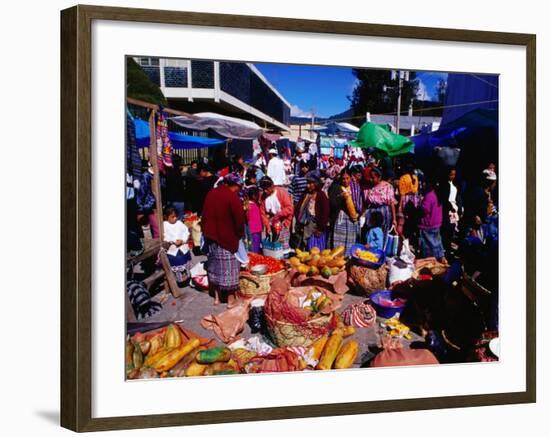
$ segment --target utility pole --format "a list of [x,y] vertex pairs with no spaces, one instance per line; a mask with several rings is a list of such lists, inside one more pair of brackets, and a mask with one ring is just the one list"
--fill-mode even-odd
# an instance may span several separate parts
[[[409,72],[407,71],[396,70],[392,70],[391,75],[391,80],[398,80],[398,84],[397,89],[398,93],[397,102],[397,108],[396,129],[396,133],[399,134],[400,128],[400,119],[402,90],[404,81],[409,81]],[[384,92],[387,88],[391,87],[384,87]]]
[[401,102],[402,88],[403,84],[403,80],[400,73],[399,76],[398,92],[397,105],[397,114],[396,129],[396,133],[399,134],[400,130],[400,122]]

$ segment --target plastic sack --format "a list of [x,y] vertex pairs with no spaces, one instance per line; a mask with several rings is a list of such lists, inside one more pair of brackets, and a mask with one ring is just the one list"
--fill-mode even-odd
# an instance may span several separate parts
[[405,239],[403,242],[401,251],[400,256],[401,259],[406,262],[410,264],[414,264],[415,262],[415,256],[410,248],[409,240]]
[[415,270],[414,262],[412,263],[405,261],[399,257],[388,260],[389,271],[388,275],[390,287],[398,283],[406,281],[411,278]]
[[382,367],[405,366],[439,364],[439,362],[432,352],[426,349],[411,349],[399,348],[395,349],[385,349],[376,356],[370,363],[370,367]]

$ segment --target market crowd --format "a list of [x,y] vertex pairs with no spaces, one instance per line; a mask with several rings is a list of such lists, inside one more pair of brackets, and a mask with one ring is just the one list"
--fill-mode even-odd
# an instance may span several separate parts
[[[287,258],[294,249],[329,248],[344,246],[346,255],[350,255],[351,246],[357,242],[384,252],[389,239],[408,240],[416,255],[423,258],[432,257],[445,264],[459,259],[469,273],[488,287],[496,289],[498,253],[498,204],[497,171],[495,163],[488,163],[475,180],[465,180],[454,163],[435,161],[421,169],[411,154],[392,159],[374,149],[348,148],[341,158],[317,154],[316,148],[299,143],[289,158],[283,158],[275,143],[269,149],[246,162],[241,156],[234,156],[226,162],[202,160],[183,166],[176,154],[164,163],[161,175],[165,241],[171,244],[167,256],[179,282],[188,280],[191,255],[207,255],[209,284],[216,301],[231,301],[239,285],[239,274],[242,258],[248,252],[274,251]],[[160,235],[156,218],[157,207],[152,190],[153,169],[145,160],[138,181],[129,181],[127,190],[128,250],[133,255],[143,250],[143,225],[148,225],[153,239]]]

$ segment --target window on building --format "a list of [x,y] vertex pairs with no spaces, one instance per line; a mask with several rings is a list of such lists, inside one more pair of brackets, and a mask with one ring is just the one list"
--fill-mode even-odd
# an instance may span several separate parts
[[188,61],[183,59],[166,59],[165,62],[165,66],[170,67],[186,68],[188,63]]
[[159,58],[142,57],[137,59],[139,59],[139,64],[142,66],[159,66]]

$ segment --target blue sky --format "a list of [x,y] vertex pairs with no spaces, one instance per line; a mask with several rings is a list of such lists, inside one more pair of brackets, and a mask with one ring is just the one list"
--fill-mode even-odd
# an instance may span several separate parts
[[[326,117],[346,111],[349,107],[349,101],[346,97],[351,95],[355,84],[355,79],[351,68],[341,67],[308,66],[281,64],[263,64],[257,63],[256,66],[262,73],[279,91],[292,106],[292,115],[301,116],[310,116],[312,110],[317,116]],[[445,73],[436,73],[420,72],[417,76],[421,82],[420,87],[427,101],[432,99],[436,96],[435,87],[439,78],[447,78]]]

